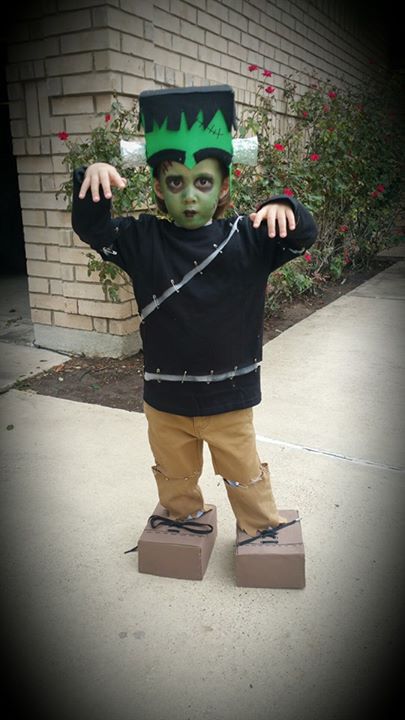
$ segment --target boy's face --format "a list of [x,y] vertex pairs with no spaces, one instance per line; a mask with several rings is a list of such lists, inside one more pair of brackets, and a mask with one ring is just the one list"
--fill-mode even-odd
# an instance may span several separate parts
[[219,161],[213,158],[208,158],[203,160],[190,169],[178,162],[169,162],[163,163],[159,171],[159,177],[153,182],[156,195],[165,202],[168,212],[178,226],[188,229],[196,229],[203,226],[212,219],[220,199],[228,192],[229,186],[228,178],[223,179]]

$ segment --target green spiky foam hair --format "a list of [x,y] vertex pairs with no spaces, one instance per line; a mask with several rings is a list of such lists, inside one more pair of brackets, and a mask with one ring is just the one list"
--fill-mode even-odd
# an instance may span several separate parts
[[140,115],[140,126],[144,127],[147,161],[155,175],[160,162],[173,161],[183,163],[188,169],[207,157],[215,157],[229,169],[233,153],[231,130],[236,127],[234,95],[233,89],[227,85],[181,88],[142,92],[139,97]]

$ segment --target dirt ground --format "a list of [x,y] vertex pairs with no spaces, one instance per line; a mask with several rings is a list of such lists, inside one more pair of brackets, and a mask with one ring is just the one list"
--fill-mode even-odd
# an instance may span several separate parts
[[[138,412],[142,412],[143,378],[143,353],[122,359],[108,358],[92,358],[81,356],[74,356],[64,363],[29,379],[17,382],[16,387],[21,390],[28,390],[43,395],[96,404]],[[320,295],[301,298],[283,306],[280,311],[265,322],[264,335],[264,344],[276,337],[296,323],[353,289],[394,262],[387,259],[376,259],[368,270],[347,272],[344,277],[337,282],[329,282]]]

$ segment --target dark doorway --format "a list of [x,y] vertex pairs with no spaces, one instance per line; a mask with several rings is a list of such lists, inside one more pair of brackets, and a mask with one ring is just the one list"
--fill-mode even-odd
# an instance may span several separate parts
[[1,170],[0,177],[0,275],[26,274],[26,263],[22,217],[21,212],[16,161],[13,154],[6,76],[7,49],[3,37],[0,41],[0,166]]

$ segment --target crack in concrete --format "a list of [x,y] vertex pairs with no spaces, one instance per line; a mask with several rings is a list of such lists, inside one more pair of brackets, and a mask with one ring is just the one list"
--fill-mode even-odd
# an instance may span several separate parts
[[304,451],[334,458],[334,459],[341,460],[364,466],[370,466],[377,469],[393,471],[400,473],[405,473],[405,467],[390,465],[384,463],[380,463],[362,458],[356,458],[340,453],[317,448],[313,448],[304,445],[278,440],[257,434],[256,439],[261,442],[278,445],[289,448],[302,450]]
[[363,293],[353,291],[347,294],[348,295],[362,298],[371,299],[387,300],[400,301],[404,301],[405,297],[401,296],[376,295],[374,295]]

